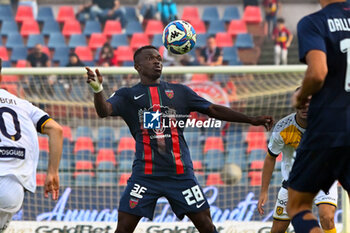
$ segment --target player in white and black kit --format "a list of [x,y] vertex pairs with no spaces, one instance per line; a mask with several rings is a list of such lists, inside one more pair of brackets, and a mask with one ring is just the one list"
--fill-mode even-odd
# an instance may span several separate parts
[[[268,153],[265,158],[262,176],[262,182],[260,195],[258,203],[258,211],[262,216],[264,213],[264,205],[268,198],[268,189],[274,168],[275,168],[276,158],[282,153],[281,171],[283,179],[282,186],[279,190],[273,214],[273,222],[271,230],[271,233],[285,233],[290,223],[290,219],[287,213],[288,194],[287,183],[290,171],[294,162],[296,148],[298,147],[303,134],[307,125],[307,114],[308,108],[306,107],[302,109],[298,109],[296,113],[291,114],[278,121],[271,135],[268,147]],[[337,189],[337,181],[332,186],[327,194],[321,190],[314,199],[314,203],[318,208],[321,223],[323,230],[327,233],[336,233],[334,221],[334,217],[337,205],[338,194]]]
[[[63,138],[61,126],[51,118],[49,117],[47,113],[34,106],[29,102],[19,98],[0,88],[0,233],[5,230],[12,217],[22,206],[25,191],[35,192],[36,186],[36,171],[39,155],[39,149],[37,132],[49,135],[49,160],[47,173],[44,188],[44,195],[48,198],[48,193],[52,193],[52,198],[57,201],[59,188],[59,179],[58,172],[60,159],[62,151]],[[0,60],[0,72],[1,70],[1,58]]]

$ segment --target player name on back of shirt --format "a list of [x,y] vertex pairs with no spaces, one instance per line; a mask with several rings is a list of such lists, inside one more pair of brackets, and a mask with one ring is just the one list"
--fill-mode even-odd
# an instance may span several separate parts
[[350,18],[334,18],[332,19],[328,19],[328,27],[330,31],[330,32],[345,31],[350,31]]
[[8,104],[17,105],[16,101],[14,99],[4,98],[0,97],[0,103],[2,103],[6,104],[4,103]]

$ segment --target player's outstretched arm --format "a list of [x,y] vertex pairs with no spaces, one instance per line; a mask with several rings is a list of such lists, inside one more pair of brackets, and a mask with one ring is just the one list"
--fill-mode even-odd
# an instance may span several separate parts
[[52,199],[57,201],[59,193],[59,165],[61,157],[63,144],[63,131],[61,126],[55,121],[51,119],[44,125],[42,133],[49,135],[49,162],[48,167],[47,174],[44,186],[44,195],[47,199],[48,193],[52,193]]
[[94,73],[90,68],[86,67],[88,78],[87,77],[87,82],[93,90],[94,92],[94,105],[97,113],[99,117],[103,118],[111,115],[113,111],[112,106],[109,102],[107,102],[103,95],[103,85],[102,87],[103,78],[98,69],[96,69]]
[[258,210],[261,216],[262,215],[264,214],[264,208],[263,208],[265,204],[268,199],[268,190],[273,171],[275,166],[276,158],[268,154],[267,154],[265,158],[262,174],[262,181],[259,199],[258,204]]
[[211,117],[221,120],[232,122],[245,123],[247,123],[258,126],[259,125],[265,126],[266,129],[269,130],[272,128],[273,122],[273,118],[270,116],[265,116],[251,117],[239,112],[235,111],[232,109],[221,105],[213,104],[212,103],[205,114],[206,114]]

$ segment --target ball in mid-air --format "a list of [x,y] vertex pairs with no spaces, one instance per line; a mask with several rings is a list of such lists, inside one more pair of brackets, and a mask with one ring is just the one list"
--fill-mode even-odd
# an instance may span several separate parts
[[167,50],[174,54],[184,54],[188,52],[195,46],[196,40],[196,33],[194,29],[191,24],[185,21],[181,20],[177,20],[169,23],[165,28],[163,32],[163,38],[162,36],[163,44]]
[[229,164],[225,164],[224,167],[221,172],[221,178],[225,184],[229,185],[233,185],[238,184],[242,177],[242,172],[241,168],[237,165],[232,163]]

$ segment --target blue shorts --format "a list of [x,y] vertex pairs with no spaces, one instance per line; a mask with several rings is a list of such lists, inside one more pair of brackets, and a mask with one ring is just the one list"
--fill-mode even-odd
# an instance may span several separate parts
[[168,201],[173,211],[180,220],[188,213],[196,213],[209,208],[209,205],[195,176],[175,177],[177,176],[165,177],[155,177],[151,176],[149,177],[132,175],[127,182],[127,186],[121,198],[119,206],[119,211],[139,216],[146,217],[152,220],[157,201],[161,197],[165,197]]
[[323,190],[326,194],[336,179],[349,193],[350,189],[350,147],[338,147],[336,148],[332,148],[321,150],[304,150],[300,149],[297,151],[297,155],[288,180],[289,186],[296,191],[316,193],[320,190]]

